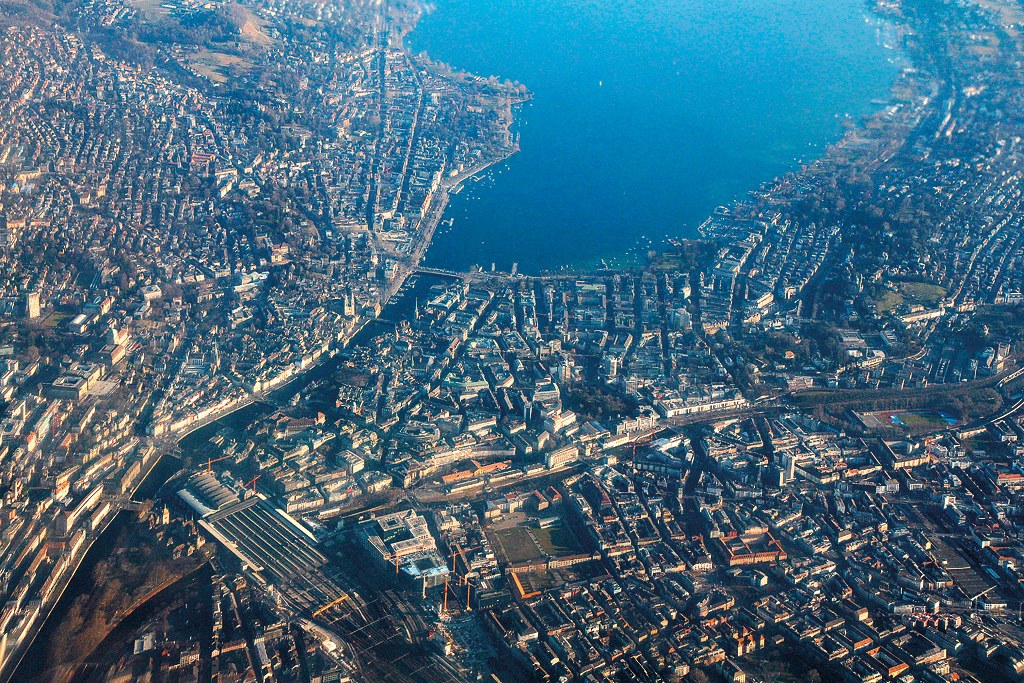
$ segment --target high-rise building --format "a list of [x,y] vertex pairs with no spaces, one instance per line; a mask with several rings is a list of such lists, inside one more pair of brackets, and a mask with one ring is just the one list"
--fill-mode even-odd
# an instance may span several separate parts
[[39,318],[41,314],[40,305],[40,296],[38,292],[34,291],[25,294],[25,299],[24,303],[25,307],[25,316],[30,319],[34,319]]
[[618,363],[618,358],[612,354],[608,354],[602,359],[603,367],[606,375],[613,378],[617,376],[619,364]]

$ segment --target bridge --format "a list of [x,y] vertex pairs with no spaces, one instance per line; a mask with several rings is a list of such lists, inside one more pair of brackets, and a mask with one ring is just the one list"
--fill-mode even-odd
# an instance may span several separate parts
[[416,268],[413,272],[417,274],[433,275],[460,279],[464,277],[467,273],[461,273],[449,270],[425,267],[421,266]]
[[1006,384],[1016,379],[1021,376],[1024,372],[1024,366],[1010,374],[1000,380],[997,384],[997,388],[1000,388]]
[[1024,408],[1024,398],[1021,398],[1009,408],[997,415],[989,419],[982,424],[986,425],[1004,420],[1023,408]]
[[100,497],[103,502],[110,502],[111,506],[119,510],[129,510],[137,512],[140,511],[145,503],[144,502],[136,501],[125,495],[107,495]]

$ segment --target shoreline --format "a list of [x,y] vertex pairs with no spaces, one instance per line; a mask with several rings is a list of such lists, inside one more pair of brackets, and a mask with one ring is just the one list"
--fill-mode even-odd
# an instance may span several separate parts
[[[751,197],[782,182],[787,175],[803,177],[821,174],[821,165],[832,163],[836,156],[854,148],[871,130],[871,124],[896,102],[893,91],[904,76],[906,69],[914,65],[902,42],[877,38],[869,38],[869,48],[880,50],[886,65],[876,89],[864,97],[837,103],[834,110],[822,110],[824,119],[835,118],[835,124],[822,124],[828,130],[819,138],[809,140],[807,131],[801,132],[800,146],[795,146],[787,158],[772,159],[763,177],[722,197],[703,196],[718,202],[717,206],[738,207],[751,201]],[[712,203],[706,211],[666,228],[665,233],[646,241],[641,234],[628,235],[614,245],[615,251],[608,252],[598,249],[595,254],[566,255],[561,263],[535,265],[537,255],[528,253],[518,254],[519,258],[492,250],[488,253],[464,253],[436,268],[457,272],[472,272],[472,267],[504,259],[518,262],[518,272],[526,276],[569,277],[592,271],[634,271],[649,264],[646,251],[652,250],[660,254],[672,251],[672,240],[702,240],[699,228],[718,211]],[[473,77],[470,66],[477,51],[470,52],[468,57],[460,51],[442,50],[445,61],[430,53],[430,49],[440,49],[437,44],[430,45],[431,30],[426,30],[428,40],[417,40],[416,36],[422,16],[403,36],[403,45],[411,41],[427,55],[426,59],[458,76]],[[461,218],[467,239],[474,238],[478,242],[499,233],[485,223],[490,214],[500,214],[505,204],[490,202],[498,207],[485,215],[471,210],[468,218]],[[881,31],[904,26],[906,22],[878,12],[870,5],[855,8],[857,24],[864,20]],[[525,72],[504,61],[484,68],[510,81],[527,80]],[[522,98],[513,98],[512,106],[537,99],[530,93]],[[897,152],[891,151],[875,160],[874,166],[885,163]],[[501,234],[517,232],[517,228],[501,223]],[[523,238],[536,238],[543,231],[529,231]],[[748,163],[753,153],[746,149],[742,155]],[[814,151],[807,155],[807,142],[813,143]],[[513,123],[521,125],[523,120],[517,118]],[[841,163],[849,169],[851,164]]]
[[[445,214],[454,190],[469,179],[508,159],[519,151],[517,143],[511,150],[482,162],[442,183],[436,201],[432,203],[420,235],[409,256],[405,265],[388,284],[381,299],[381,308],[388,304],[409,277],[417,270],[432,244],[435,231]],[[20,653],[5,663],[4,671],[0,672],[0,682],[9,681],[16,672],[41,631],[54,615],[53,611],[74,579],[86,557],[110,526],[127,509],[119,508],[111,513],[98,529],[79,550],[77,559],[66,571],[67,575],[59,589],[52,597],[48,609],[41,605],[29,628],[32,635],[19,644]],[[250,394],[244,399],[211,415],[177,432],[153,438],[159,443],[176,445],[193,433],[249,407],[255,403],[269,401],[269,394],[285,389],[334,357],[334,354],[324,354],[308,367],[290,377],[279,386],[266,393]],[[859,123],[826,148],[818,158],[799,166],[799,175],[825,171],[816,167],[829,162],[832,156],[857,140],[858,133],[867,129],[864,123]],[[141,474],[129,497],[133,496],[165,456],[171,455],[168,449],[160,449],[164,451],[151,457],[151,462]],[[334,348],[346,348],[352,340],[373,318],[361,316],[345,338],[335,344]],[[882,164],[889,160],[903,144],[904,140],[877,154],[872,164]],[[881,104],[864,120],[874,120],[891,103],[891,99]],[[509,98],[508,107],[514,106],[533,99],[532,95],[519,98]],[[567,276],[584,268],[568,267]],[[771,185],[780,182],[777,176],[764,184]],[[890,87],[894,87],[899,77],[898,73]],[[179,468],[168,480],[185,469]],[[737,200],[730,205],[737,206],[743,200]],[[473,271],[465,270],[461,273],[468,276]]]
[[[441,196],[437,200],[436,204],[432,203],[429,224],[424,227],[421,240],[423,244],[421,249],[419,243],[413,250],[415,257],[411,262],[409,270],[414,272],[419,266],[432,244],[434,232],[442,219],[452,196],[452,190],[460,186],[470,178],[488,169],[505,161],[519,152],[517,147],[489,161],[483,162],[464,172],[448,182],[442,182]],[[466,270],[462,274],[468,275],[472,271]]]

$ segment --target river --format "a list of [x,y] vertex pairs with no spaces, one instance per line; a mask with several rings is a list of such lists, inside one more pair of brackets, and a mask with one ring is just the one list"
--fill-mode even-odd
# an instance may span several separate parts
[[[118,513],[89,548],[58,601],[46,619],[10,680],[14,682],[45,681],[50,673],[48,656],[49,642],[72,605],[79,596],[88,594],[97,589],[92,575],[97,564],[110,557],[121,531],[130,523],[135,512],[123,511]],[[162,456],[138,488],[134,496],[137,501],[154,497],[164,483],[180,470],[181,462],[173,456]]]
[[[49,675],[48,644],[76,598],[98,589],[92,577],[97,564],[111,556],[121,531],[132,521],[133,512],[119,512],[92,545],[10,680],[14,682],[33,682],[46,680]],[[387,304],[379,321],[372,321],[352,341],[353,345],[365,344],[375,336],[393,330],[394,320],[407,318],[418,301],[422,303],[430,297],[430,286],[447,282],[447,278],[420,276]],[[177,590],[208,582],[210,571],[206,568],[182,579],[171,589],[166,589],[131,614],[97,649],[97,657],[103,660],[113,643],[119,643],[150,616],[172,602]],[[244,429],[271,410],[267,405],[255,403],[234,412],[184,437],[179,443],[185,453],[195,450],[218,431],[226,427]],[[133,498],[140,501],[154,498],[167,481],[180,471],[183,462],[174,456],[163,456],[140,485]],[[285,402],[313,381],[328,378],[338,365],[336,359],[330,359],[309,371],[271,396],[274,401]]]

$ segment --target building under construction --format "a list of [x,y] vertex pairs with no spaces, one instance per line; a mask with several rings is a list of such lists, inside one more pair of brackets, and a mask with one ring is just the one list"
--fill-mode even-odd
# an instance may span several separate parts
[[437,549],[436,543],[427,526],[426,518],[411,510],[407,510],[369,519],[360,525],[359,538],[364,548],[383,570],[394,572],[418,586],[429,587],[443,585],[450,572],[448,565]]

